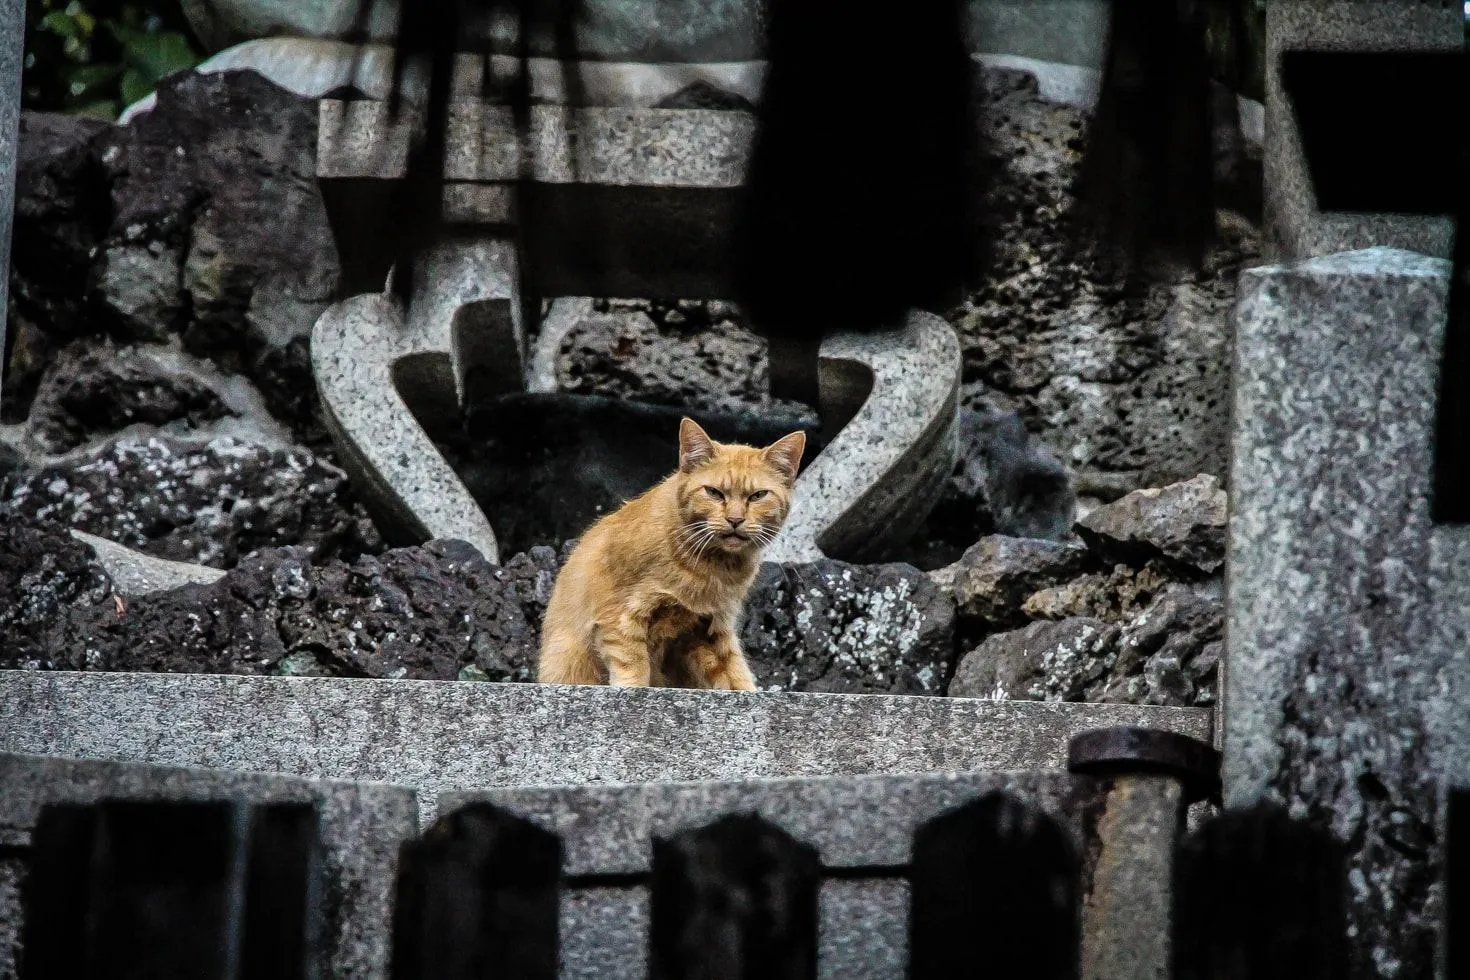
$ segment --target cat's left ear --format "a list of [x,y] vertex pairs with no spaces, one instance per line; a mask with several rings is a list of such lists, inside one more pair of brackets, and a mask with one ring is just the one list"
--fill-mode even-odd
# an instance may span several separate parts
[[796,479],[806,442],[806,432],[798,431],[786,436],[762,450],[762,459],[784,477],[787,486],[792,485]]
[[681,420],[679,435],[679,470],[687,473],[711,460],[715,454],[714,444],[702,428],[690,418],[686,417]]

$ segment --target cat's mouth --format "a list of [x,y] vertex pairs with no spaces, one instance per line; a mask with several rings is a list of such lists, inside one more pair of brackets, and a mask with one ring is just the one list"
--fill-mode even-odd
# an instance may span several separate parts
[[743,532],[735,530],[731,530],[723,532],[719,535],[722,540],[729,541],[747,541],[751,540],[749,536]]

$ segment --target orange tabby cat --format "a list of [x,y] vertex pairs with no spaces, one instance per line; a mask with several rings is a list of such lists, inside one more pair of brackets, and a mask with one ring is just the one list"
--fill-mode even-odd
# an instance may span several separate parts
[[753,691],[756,683],[736,638],[737,619],[759,564],[760,550],[775,537],[789,510],[790,495],[805,445],[805,433],[796,431],[763,449],[713,442],[696,423],[685,417],[679,428],[679,470],[656,486],[598,521],[580,540],[556,580],[544,622],[537,678],[542,683],[689,687]]

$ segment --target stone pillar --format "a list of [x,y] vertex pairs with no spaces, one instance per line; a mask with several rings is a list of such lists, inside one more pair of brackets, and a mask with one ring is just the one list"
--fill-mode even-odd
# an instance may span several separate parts
[[1376,248],[1245,271],[1237,307],[1231,516],[1227,579],[1227,644],[1224,710],[1224,775],[1227,806],[1274,799],[1330,828],[1352,853],[1349,893],[1354,977],[1433,977],[1439,896],[1441,780],[1470,776],[1470,722],[1464,709],[1470,688],[1470,528],[1433,526],[1429,508],[1436,383],[1450,263],[1397,249]]
[[[1285,261],[1383,245],[1447,258],[1454,224],[1447,218],[1319,212],[1316,207],[1291,105],[1282,92],[1279,63],[1283,50],[1411,51],[1460,50],[1464,43],[1463,13],[1459,3],[1427,3],[1420,0],[1275,0],[1267,5],[1267,50],[1264,159],[1265,231],[1263,246],[1267,259]],[[1446,125],[1452,124],[1451,96],[1445,95]]]
[[0,0],[0,391],[3,391],[6,355],[6,322],[8,318],[8,293],[11,239],[21,91],[22,47],[24,35],[25,0]]

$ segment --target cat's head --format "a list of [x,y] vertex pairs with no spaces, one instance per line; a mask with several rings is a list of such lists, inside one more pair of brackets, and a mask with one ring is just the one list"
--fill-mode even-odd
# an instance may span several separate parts
[[736,555],[752,553],[772,541],[785,520],[806,440],[805,432],[797,431],[764,448],[713,442],[699,425],[687,417],[681,421],[679,436],[679,470],[676,481],[680,514],[680,549],[697,556],[713,553]]

